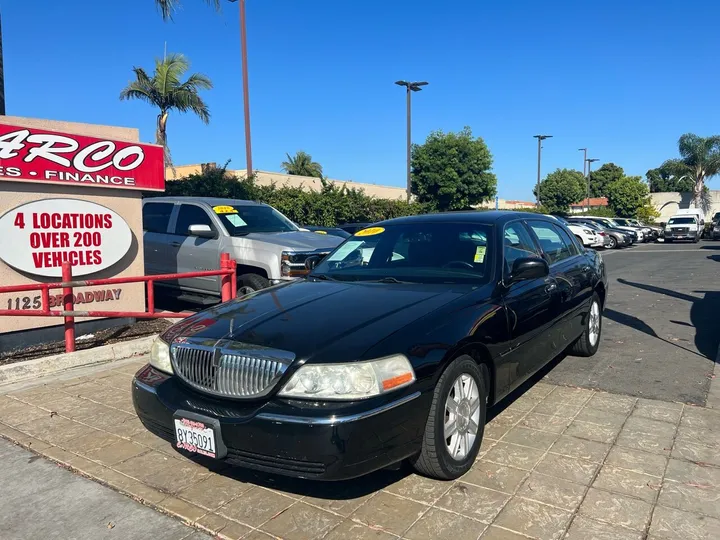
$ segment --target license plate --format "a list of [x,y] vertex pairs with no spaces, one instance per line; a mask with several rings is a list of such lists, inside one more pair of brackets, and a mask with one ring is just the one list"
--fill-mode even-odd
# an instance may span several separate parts
[[179,417],[174,417],[176,444],[177,448],[209,457],[214,458],[218,458],[218,452],[214,428],[204,422],[187,418]]

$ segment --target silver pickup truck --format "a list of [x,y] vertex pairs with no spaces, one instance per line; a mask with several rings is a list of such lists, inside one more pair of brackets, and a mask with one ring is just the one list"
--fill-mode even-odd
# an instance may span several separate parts
[[[195,197],[157,197],[145,199],[143,203],[144,254],[146,275],[188,272],[219,269],[220,254],[227,251],[237,262],[238,294],[243,295],[283,281],[296,279],[307,273],[304,261],[312,255],[325,256],[343,241],[339,237],[302,231],[286,217],[269,205],[243,200]],[[220,277],[200,277],[177,280],[173,282],[158,282],[157,286],[170,288],[175,295],[184,300],[208,304],[220,296]]]

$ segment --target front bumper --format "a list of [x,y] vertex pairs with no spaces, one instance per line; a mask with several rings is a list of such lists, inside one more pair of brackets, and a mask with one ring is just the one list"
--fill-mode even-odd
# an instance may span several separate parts
[[258,402],[216,399],[190,389],[178,379],[146,365],[136,374],[132,384],[133,403],[139,418],[149,431],[175,444],[173,416],[178,409],[220,421],[219,435],[227,449],[226,461],[231,464],[271,473],[321,480],[339,480],[357,477],[396,463],[419,452],[433,392],[419,392],[410,387],[391,396],[385,396],[352,403],[307,403],[277,398]]
[[665,239],[678,240],[695,240],[698,236],[698,232],[696,231],[680,232],[676,232],[665,232]]

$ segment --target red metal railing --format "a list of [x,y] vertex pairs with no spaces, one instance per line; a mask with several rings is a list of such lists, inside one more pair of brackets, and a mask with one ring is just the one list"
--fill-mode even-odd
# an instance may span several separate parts
[[[155,307],[154,282],[159,281],[203,277],[221,276],[221,299],[223,302],[236,298],[237,290],[236,261],[230,258],[228,253],[221,254],[219,270],[181,273],[72,281],[72,269],[68,261],[62,264],[62,281],[53,283],[37,283],[25,285],[0,286],[0,294],[16,292],[41,291],[41,309],[0,309],[0,316],[60,317],[64,317],[66,352],[75,352],[75,317],[102,317],[163,318],[184,318],[194,313],[188,312],[156,312]],[[145,282],[147,289],[147,310],[142,312],[120,311],[74,310],[73,288],[81,287],[133,283]],[[63,310],[50,310],[50,289],[62,289]]]

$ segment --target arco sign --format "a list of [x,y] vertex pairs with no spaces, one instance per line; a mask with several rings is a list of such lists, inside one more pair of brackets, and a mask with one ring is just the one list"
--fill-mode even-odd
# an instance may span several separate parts
[[132,246],[132,232],[125,220],[113,210],[89,201],[66,198],[55,198],[26,203],[10,210],[0,217],[0,259],[17,270],[31,275],[60,278],[62,273],[62,262],[70,261],[74,276],[90,275],[110,267],[120,261]]
[[163,150],[160,146],[109,140],[32,128],[0,124],[0,180],[19,182],[30,182],[157,191],[164,191],[164,159]]

